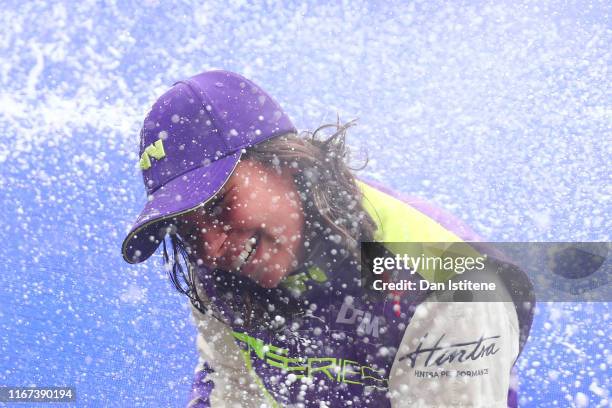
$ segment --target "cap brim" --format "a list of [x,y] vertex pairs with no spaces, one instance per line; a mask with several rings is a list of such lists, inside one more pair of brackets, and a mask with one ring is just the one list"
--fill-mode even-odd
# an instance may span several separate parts
[[165,231],[159,231],[165,225],[164,221],[176,216],[186,213],[206,204],[225,184],[233,172],[242,155],[239,151],[215,161],[206,166],[200,167],[183,174],[165,184],[153,193],[122,244],[122,255],[126,262],[134,264],[141,262],[149,258],[160,245],[165,235]]

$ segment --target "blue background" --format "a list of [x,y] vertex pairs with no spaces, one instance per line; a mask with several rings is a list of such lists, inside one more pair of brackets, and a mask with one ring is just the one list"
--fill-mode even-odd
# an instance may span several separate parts
[[[243,73],[276,97],[302,131],[325,123],[360,118],[349,139],[358,163],[366,152],[371,161],[364,173],[396,190],[426,197],[464,219],[486,238],[499,241],[610,241],[611,222],[611,50],[610,3],[559,1],[529,2],[309,2],[241,1],[171,2],[147,0],[137,2],[103,1],[4,1],[0,15],[0,197],[1,211],[0,280],[0,385],[76,385],[79,406],[181,406],[186,403],[196,359],[195,334],[185,299],[173,292],[158,255],[142,265],[128,266],[120,257],[120,243],[146,199],[137,164],[138,130],[152,102],[174,81],[214,67]],[[612,359],[609,303],[540,304],[529,343],[519,361],[521,406],[608,406]]]

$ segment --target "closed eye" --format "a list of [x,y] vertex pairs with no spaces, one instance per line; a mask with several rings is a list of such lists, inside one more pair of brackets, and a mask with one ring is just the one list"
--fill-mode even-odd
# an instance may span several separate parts
[[216,208],[220,206],[221,203],[222,205],[224,198],[225,200],[225,195],[221,196],[215,196],[212,201],[208,202],[205,207],[207,211],[212,211]]
[[233,189],[233,187],[228,190],[221,193],[213,199],[213,200],[206,204],[205,209],[206,212],[218,217],[224,210],[230,210],[230,207],[226,207],[226,198],[230,197],[230,194]]

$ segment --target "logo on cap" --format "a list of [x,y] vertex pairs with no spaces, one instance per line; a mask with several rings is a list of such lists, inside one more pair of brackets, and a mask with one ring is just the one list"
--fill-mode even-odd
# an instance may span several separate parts
[[159,140],[147,146],[141,156],[139,164],[142,170],[148,170],[151,166],[151,158],[158,160],[166,156],[163,145],[162,139]]

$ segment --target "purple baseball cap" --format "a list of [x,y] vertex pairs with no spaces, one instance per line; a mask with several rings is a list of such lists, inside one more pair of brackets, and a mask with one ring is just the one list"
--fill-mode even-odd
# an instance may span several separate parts
[[140,133],[140,162],[148,200],[124,241],[122,247],[123,258],[129,263],[140,263],[152,255],[165,237],[167,224],[172,217],[188,212],[206,204],[226,183],[247,148],[265,140],[288,133],[297,133],[296,128],[278,104],[261,88],[249,80],[235,73],[220,70],[205,72],[176,83],[156,101],[147,115]]

